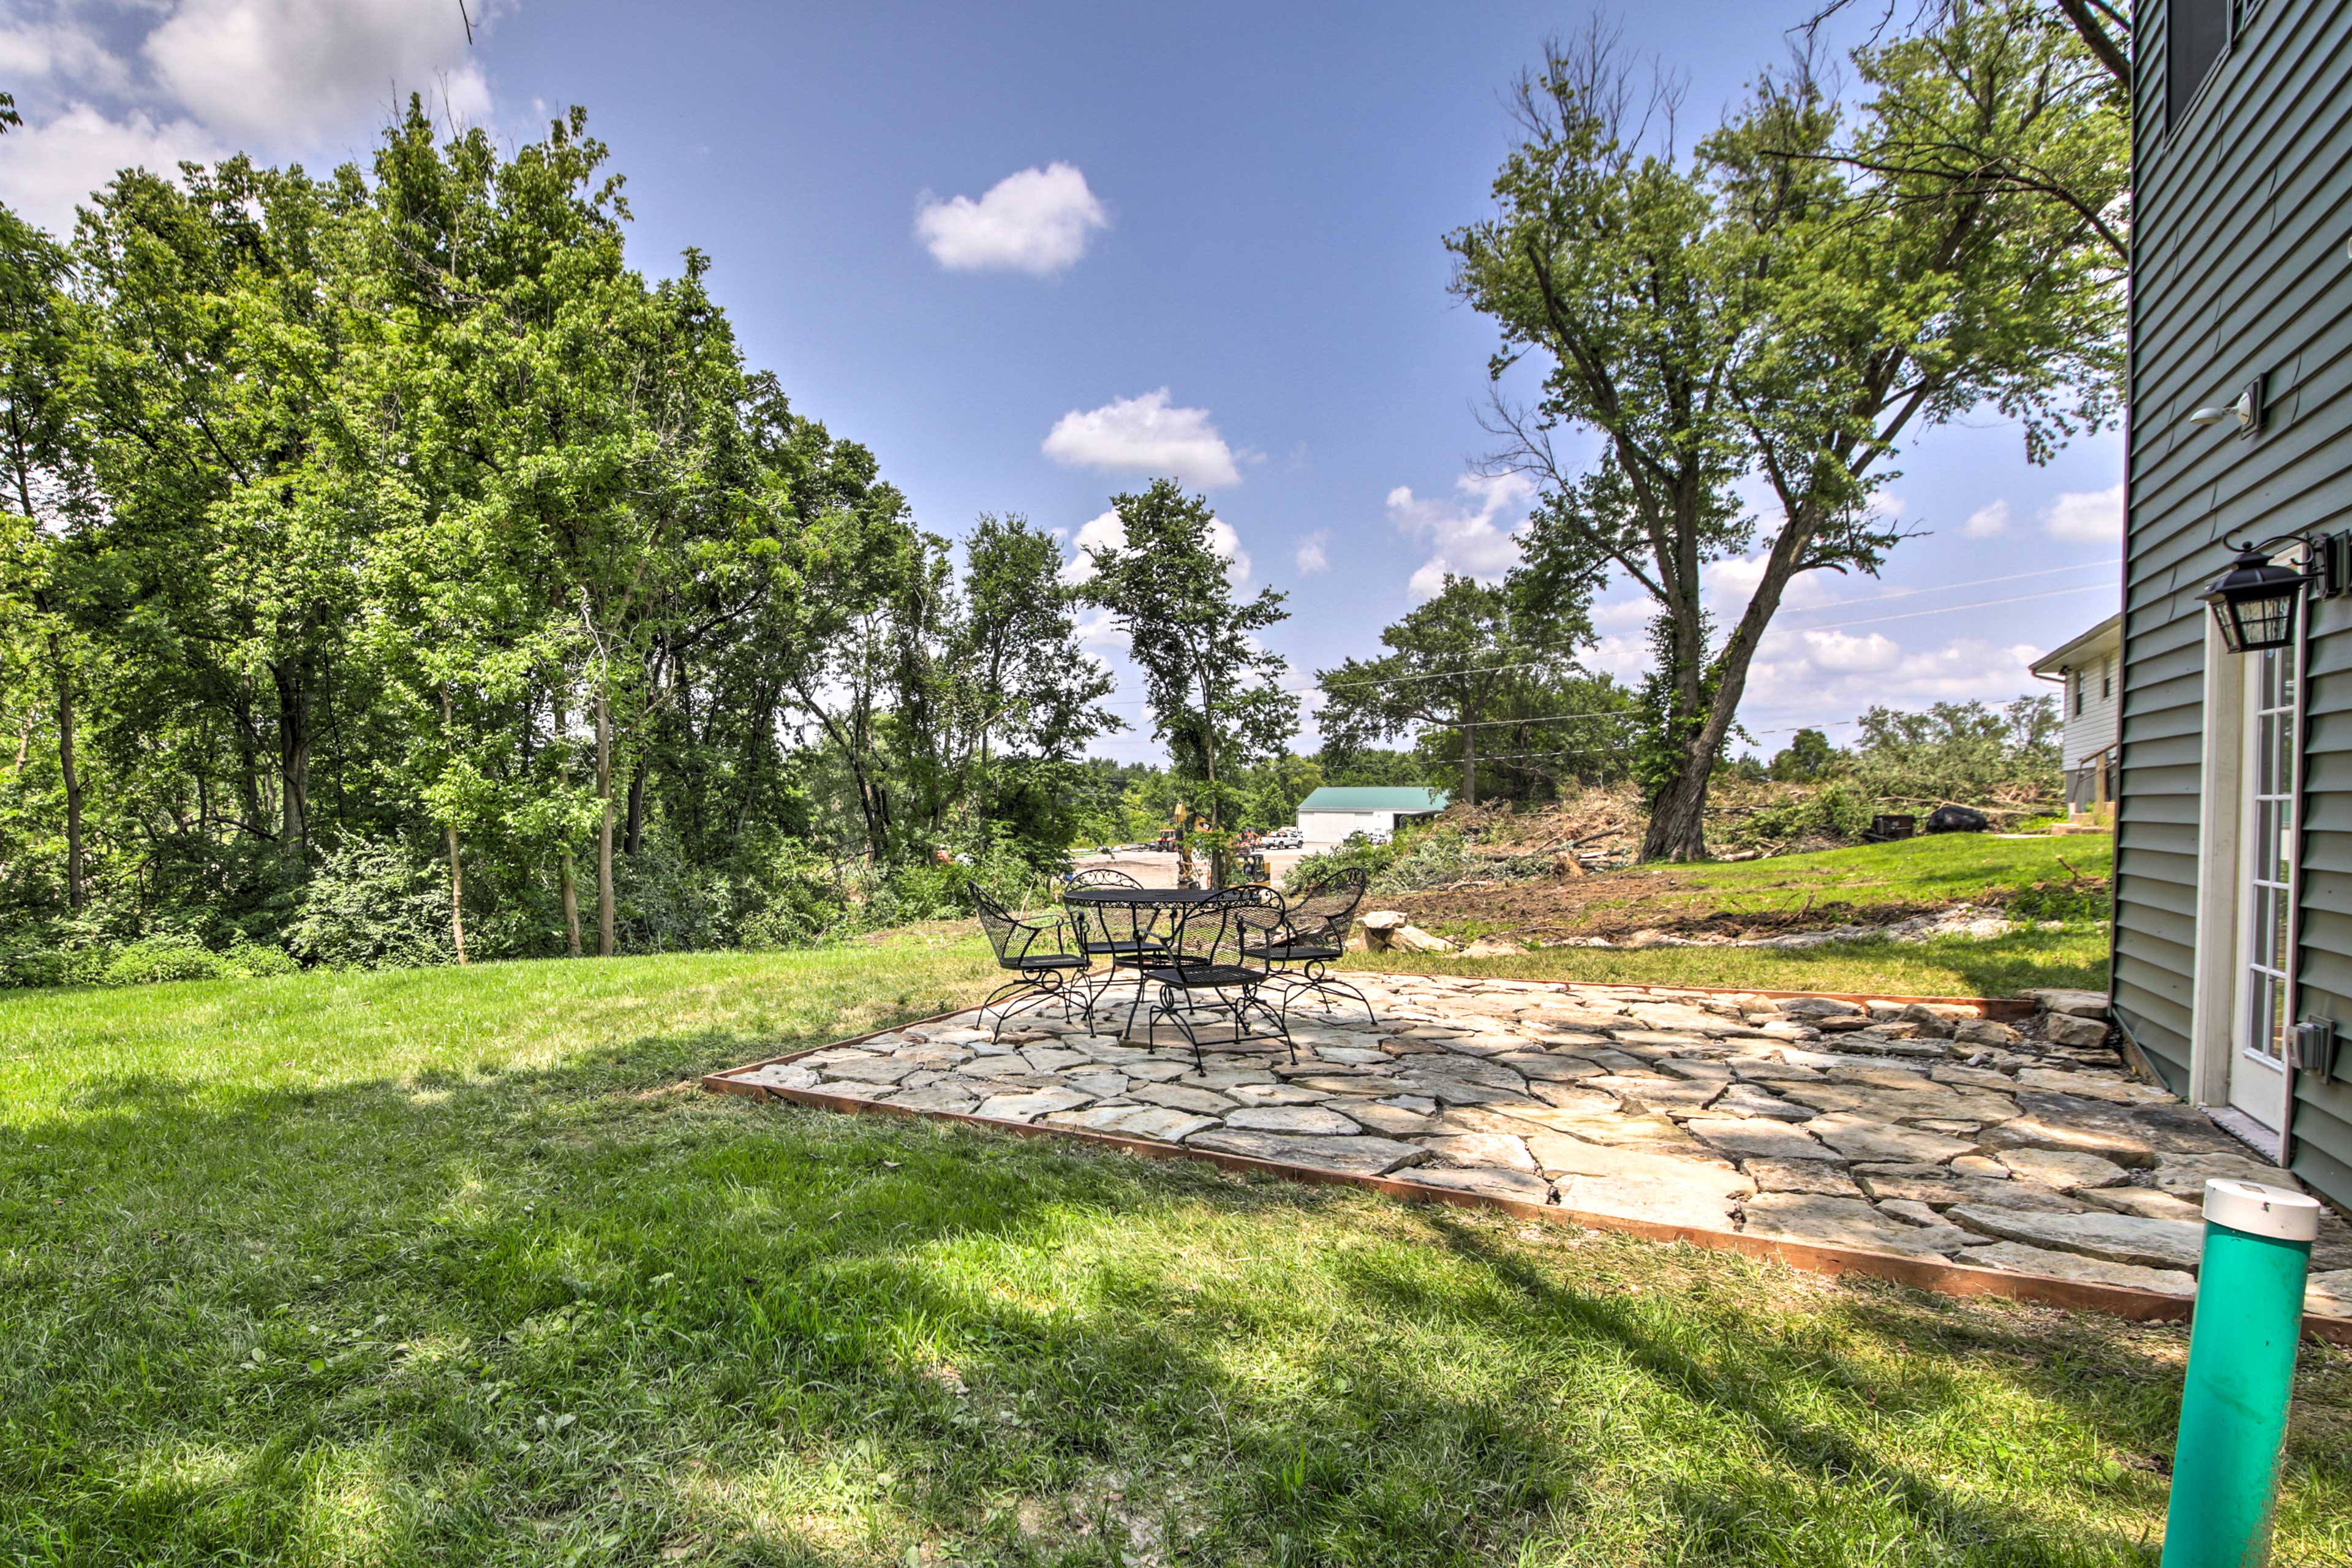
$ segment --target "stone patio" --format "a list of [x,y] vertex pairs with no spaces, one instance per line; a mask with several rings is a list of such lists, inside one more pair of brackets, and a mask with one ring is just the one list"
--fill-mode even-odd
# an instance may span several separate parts
[[[1124,1009],[1094,1022],[1023,1016],[994,1043],[972,1014],[717,1076],[738,1084],[888,1103],[899,1109],[1089,1131],[1654,1223],[1726,1231],[2189,1296],[2200,1257],[2201,1187],[2214,1174],[2295,1185],[2191,1108],[2126,1073],[2090,998],[2064,999],[2021,1028],[1952,1005],[1848,1002],[1356,973],[1379,1018],[1303,1006],[1292,1017],[1297,1063],[1275,1041],[1208,1049],[1205,1073],[1172,1029],[1155,1043],[1117,1033]],[[2309,1310],[2352,1317],[2352,1228],[2329,1213],[2315,1257]]]

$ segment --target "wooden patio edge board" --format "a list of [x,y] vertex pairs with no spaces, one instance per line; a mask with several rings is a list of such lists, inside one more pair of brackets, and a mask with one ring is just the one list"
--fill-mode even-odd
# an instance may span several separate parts
[[[2088,1310],[2137,1321],[2188,1321],[2193,1314],[2193,1298],[1701,1227],[1657,1223],[1421,1184],[1391,1177],[1366,1176],[1068,1127],[1011,1121],[960,1112],[899,1107],[882,1101],[749,1083],[733,1076],[888,1033],[950,1019],[970,1009],[959,1010],[706,1075],[698,1081],[706,1090],[852,1114],[872,1112],[962,1123],[1016,1135],[1057,1138],[1156,1159],[1185,1159],[1315,1184],[1350,1185],[1396,1197],[1500,1210],[1523,1217],[1776,1260],[1800,1270],[1832,1276],[1854,1273],[1956,1298],[1990,1296],[2074,1310]],[[2303,1331],[2314,1339],[2352,1347],[2352,1319],[2305,1313]]]

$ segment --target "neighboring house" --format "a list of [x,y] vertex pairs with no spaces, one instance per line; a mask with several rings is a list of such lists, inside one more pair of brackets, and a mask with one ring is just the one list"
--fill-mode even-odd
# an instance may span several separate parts
[[1444,793],[1419,788],[1327,786],[1316,789],[1299,805],[1297,821],[1305,846],[1335,845],[1356,832],[1392,832],[1401,818],[1430,816],[1444,810],[1449,797]]
[[2033,663],[2030,668],[2035,677],[2061,684],[2062,755],[2068,810],[2076,815],[2098,811],[2113,800],[2121,685],[2121,615],[2112,616]]
[[2352,1020],[2352,600],[2326,592],[2340,577],[2296,592],[2294,632],[2278,649],[2232,653],[2202,595],[2233,563],[2232,541],[2297,568],[2352,523],[2352,5],[2276,0],[2147,0],[2135,9],[2135,184],[2123,679],[2113,1003],[2126,1034],[2164,1081],[2340,1205],[2352,1204],[2352,1054],[2336,1037]]

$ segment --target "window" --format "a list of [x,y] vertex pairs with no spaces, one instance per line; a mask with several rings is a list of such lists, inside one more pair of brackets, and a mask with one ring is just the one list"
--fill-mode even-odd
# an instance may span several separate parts
[[2084,681],[2081,672],[2071,668],[2066,671],[2068,711],[2070,717],[2080,717],[2084,710]]
[[2114,682],[2115,660],[2111,658],[2102,662],[2101,697],[2103,701],[2112,700],[2114,693]]
[[2167,124],[2178,127],[2226,48],[2231,37],[2233,10],[2242,9],[2229,0],[2168,0],[2167,27]]

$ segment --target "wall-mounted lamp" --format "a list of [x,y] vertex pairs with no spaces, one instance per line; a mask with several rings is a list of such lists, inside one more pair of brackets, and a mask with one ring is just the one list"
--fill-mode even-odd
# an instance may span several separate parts
[[[2316,584],[2322,597],[2332,597],[2352,588],[2352,535],[2340,533],[2316,536],[2284,535],[2255,544],[2224,544],[2239,552],[2230,570],[2213,583],[2201,599],[2210,606],[2226,649],[2232,654],[2285,647],[2294,642],[2296,613],[2307,586]],[[2272,553],[2290,542],[2302,544],[2305,552],[2300,568],[2278,564]]]
[[2242,392],[2238,398],[2226,406],[2208,406],[2196,409],[2188,417],[2189,423],[2200,426],[2214,425],[2234,417],[2240,439],[2250,439],[2259,432],[2264,421],[2263,378],[2258,375]]

